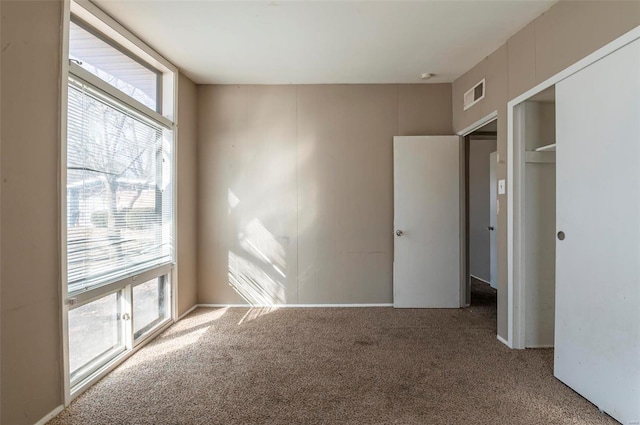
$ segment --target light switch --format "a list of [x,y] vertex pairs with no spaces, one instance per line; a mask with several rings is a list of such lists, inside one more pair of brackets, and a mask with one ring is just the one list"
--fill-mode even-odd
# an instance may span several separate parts
[[502,179],[498,181],[498,194],[500,195],[504,195],[505,193],[505,181],[506,180]]

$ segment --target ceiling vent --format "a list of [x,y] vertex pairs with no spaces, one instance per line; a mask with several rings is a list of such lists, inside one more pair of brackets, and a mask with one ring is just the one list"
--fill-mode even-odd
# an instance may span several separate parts
[[485,97],[485,79],[483,79],[472,88],[464,94],[464,110],[467,110]]

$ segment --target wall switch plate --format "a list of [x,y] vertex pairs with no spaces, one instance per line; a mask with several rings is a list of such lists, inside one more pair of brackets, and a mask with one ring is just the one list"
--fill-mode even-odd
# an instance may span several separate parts
[[505,181],[506,180],[502,179],[498,181],[498,193],[499,195],[503,195],[506,193],[505,190]]

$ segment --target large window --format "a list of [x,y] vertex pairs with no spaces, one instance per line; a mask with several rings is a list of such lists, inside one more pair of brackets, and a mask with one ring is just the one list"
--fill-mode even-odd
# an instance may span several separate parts
[[66,131],[66,220],[66,255],[67,367],[70,393],[77,392],[91,383],[105,370],[131,351],[141,342],[171,320],[171,291],[174,254],[174,228],[173,123],[163,111],[168,96],[173,96],[162,84],[173,71],[157,69],[83,19],[72,15],[69,30],[69,64]]
[[71,77],[68,90],[67,185],[67,210],[68,284],[71,292],[110,282],[154,266],[170,262],[172,258],[170,232],[172,213],[171,172],[171,133],[152,121],[141,118],[131,109],[114,101],[75,77]]
[[95,301],[87,303],[70,311],[68,317],[70,331],[69,352],[69,366],[71,383],[75,384],[89,375],[106,361],[121,353],[125,350],[125,341],[123,329],[119,322],[122,315],[122,293],[118,292],[102,297]]
[[76,17],[75,22],[71,21],[69,35],[70,40],[69,51],[69,59],[74,63],[146,106],[160,113],[161,74],[141,60],[133,57],[120,50],[94,30]]

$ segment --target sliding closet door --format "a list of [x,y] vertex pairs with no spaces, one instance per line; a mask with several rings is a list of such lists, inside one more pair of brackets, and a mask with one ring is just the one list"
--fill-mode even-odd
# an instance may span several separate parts
[[607,413],[624,424],[639,423],[640,419],[640,39],[632,43],[557,84],[557,252],[555,346],[555,376]]

